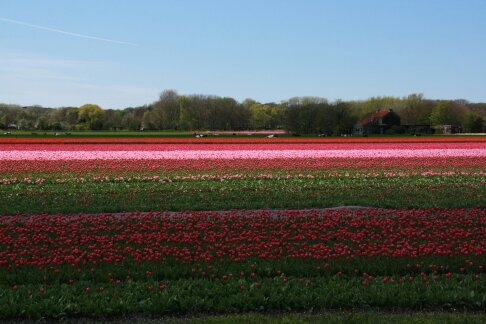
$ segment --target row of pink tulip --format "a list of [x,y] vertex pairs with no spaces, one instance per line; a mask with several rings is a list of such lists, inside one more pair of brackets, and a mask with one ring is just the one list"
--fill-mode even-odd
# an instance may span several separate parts
[[114,159],[119,160],[129,159],[138,160],[162,160],[227,159],[272,159],[301,158],[308,159],[331,158],[388,158],[401,157],[405,158],[452,157],[486,157],[486,146],[485,148],[467,149],[394,149],[372,150],[361,149],[345,150],[293,150],[289,149],[273,150],[203,150],[143,151],[67,151],[63,150],[57,151],[26,151],[22,150],[0,151],[0,160],[110,160]]
[[384,142],[382,143],[311,143],[257,143],[249,144],[245,143],[241,144],[235,143],[191,144],[187,143],[173,144],[61,144],[24,144],[20,143],[14,144],[4,144],[0,145],[0,151],[152,151],[237,151],[244,150],[259,151],[266,150],[270,151],[293,150],[431,150],[442,149],[446,150],[453,149],[465,150],[478,149],[486,149],[486,143],[477,142],[465,143],[390,143]]

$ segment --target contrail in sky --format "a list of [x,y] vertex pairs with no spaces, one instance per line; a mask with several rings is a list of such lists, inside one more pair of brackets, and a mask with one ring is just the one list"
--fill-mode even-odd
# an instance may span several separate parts
[[107,42],[126,45],[134,46],[138,46],[138,44],[129,42],[121,41],[110,39],[93,36],[76,33],[66,31],[48,27],[33,24],[16,20],[0,17],[0,21],[4,21],[10,23],[21,25],[29,27],[48,31],[67,35],[82,38],[94,40]]

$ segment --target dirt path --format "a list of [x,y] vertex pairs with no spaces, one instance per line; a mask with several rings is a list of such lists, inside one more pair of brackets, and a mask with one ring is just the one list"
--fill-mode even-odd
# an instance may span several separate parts
[[252,217],[264,213],[269,213],[275,217],[281,217],[282,213],[303,212],[316,212],[321,213],[346,210],[353,212],[369,210],[385,210],[387,209],[362,206],[335,206],[337,207],[321,208],[289,209],[243,209],[229,210],[207,211],[154,211],[140,212],[136,211],[128,212],[119,212],[113,213],[109,212],[103,213],[73,213],[65,215],[59,214],[54,214],[50,215],[46,214],[28,215],[6,216],[0,218],[0,222],[12,222],[16,221],[29,222],[50,217],[57,217],[62,216],[65,220],[75,221],[82,218],[100,215],[108,215],[116,219],[123,220],[127,218],[133,218],[134,216],[142,218],[148,217],[152,215],[162,218],[166,218],[181,217],[195,213],[207,213],[211,216],[224,216],[236,212],[242,217]]

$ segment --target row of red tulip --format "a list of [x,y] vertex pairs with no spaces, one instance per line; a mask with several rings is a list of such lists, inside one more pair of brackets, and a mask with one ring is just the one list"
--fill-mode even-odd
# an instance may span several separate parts
[[21,266],[44,267],[52,265],[69,265],[76,266],[105,263],[161,261],[171,258],[183,262],[236,262],[254,259],[277,260],[285,258],[323,260],[360,257],[418,258],[428,256],[471,256],[480,257],[486,255],[486,209],[469,209],[386,210],[378,209],[356,210],[345,209],[311,210],[200,212],[184,212],[176,213],[162,212],[89,215],[46,215],[1,217],[0,222],[0,266],[12,268]]
[[88,171],[96,171],[100,173],[122,171],[136,171],[145,172],[179,170],[193,171],[198,170],[292,170],[311,169],[315,170],[338,169],[419,169],[423,171],[427,169],[434,169],[480,168],[484,170],[486,166],[486,159],[482,157],[450,157],[446,158],[438,157],[416,158],[397,157],[387,158],[375,158],[370,157],[349,159],[337,158],[322,158],[318,159],[302,158],[256,159],[244,159],[228,160],[224,159],[178,160],[165,159],[159,160],[114,159],[108,160],[91,160],[87,163],[82,160],[0,160],[0,174],[10,174],[26,172],[45,172],[50,173],[71,172],[84,174]]

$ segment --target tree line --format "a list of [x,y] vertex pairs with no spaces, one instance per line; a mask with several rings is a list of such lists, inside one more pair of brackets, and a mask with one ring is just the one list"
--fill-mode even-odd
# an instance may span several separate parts
[[295,97],[279,103],[262,103],[249,99],[239,102],[232,98],[204,95],[180,95],[174,90],[165,90],[160,95],[157,101],[143,106],[120,109],[105,109],[95,104],[86,104],[80,107],[69,107],[53,108],[37,106],[22,107],[17,105],[0,104],[0,129],[38,130],[42,131],[125,130],[139,131],[144,130],[160,131],[164,130],[187,131],[228,131],[281,129],[294,134],[320,134],[328,136],[351,134],[356,123],[378,110],[391,109],[399,115],[403,126],[393,127],[393,132],[405,132],[409,125],[452,125],[464,132],[486,132],[486,103],[471,103],[464,100],[435,100],[427,99],[421,94],[412,94],[406,97],[373,97],[366,100],[354,101],[345,101],[339,100],[332,102],[320,97]]

